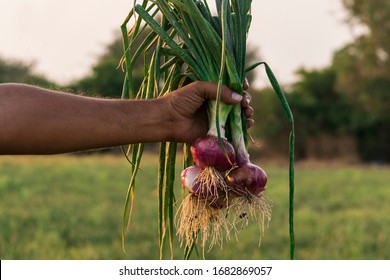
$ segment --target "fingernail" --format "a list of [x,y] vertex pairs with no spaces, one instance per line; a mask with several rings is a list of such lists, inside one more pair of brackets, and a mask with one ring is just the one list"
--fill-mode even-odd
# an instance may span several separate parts
[[239,94],[235,92],[232,92],[232,96],[231,94],[232,99],[238,102],[242,100],[242,95]]
[[246,97],[246,99],[245,99],[248,105],[249,105],[251,101],[250,97]]

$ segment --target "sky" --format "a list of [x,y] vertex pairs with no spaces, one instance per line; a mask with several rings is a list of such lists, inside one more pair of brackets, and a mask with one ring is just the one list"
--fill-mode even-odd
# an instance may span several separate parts
[[[97,58],[120,30],[120,26],[132,7],[133,0],[0,0],[0,57],[21,60],[34,63],[36,72],[43,74],[48,78],[60,84],[65,84],[86,75]],[[311,69],[329,65],[334,51],[351,41],[354,35],[349,26],[344,23],[345,15],[339,0],[252,0],[252,7],[253,20],[248,39],[248,46],[258,48],[259,60],[268,62],[282,85],[294,82],[296,69],[303,67]],[[256,71],[255,85],[262,85],[267,82],[264,71],[260,69]]]

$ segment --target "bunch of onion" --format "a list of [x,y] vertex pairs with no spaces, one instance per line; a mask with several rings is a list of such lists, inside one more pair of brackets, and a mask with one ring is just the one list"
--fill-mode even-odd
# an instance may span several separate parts
[[[240,105],[236,105],[229,115],[231,136],[231,144],[225,137],[224,128],[221,127],[221,138],[222,146],[213,132],[213,126],[205,137],[198,138],[191,146],[191,151],[195,164],[184,169],[181,175],[181,181],[184,187],[189,190],[189,195],[183,200],[178,230],[179,234],[185,241],[187,246],[193,244],[200,233],[203,249],[209,239],[211,248],[214,244],[222,244],[224,237],[228,237],[232,230],[237,234],[247,223],[249,218],[259,221],[260,228],[264,229],[265,220],[270,220],[271,215],[270,206],[264,194],[267,178],[265,171],[260,167],[250,162],[242,127],[242,114]],[[238,222],[241,226],[237,227]]]
[[[181,175],[181,181],[188,191],[183,200],[177,216],[177,234],[185,245],[185,258],[189,258],[197,240],[201,239],[203,249],[209,240],[211,246],[224,240],[232,230],[237,231],[237,224],[243,216],[250,214],[261,221],[270,218],[270,209],[264,198],[266,175],[262,169],[250,163],[247,148],[247,139],[246,120],[241,110],[241,105],[233,106],[221,103],[220,98],[222,85],[226,85],[236,92],[243,94],[243,85],[246,72],[251,70],[259,64],[245,68],[246,40],[251,20],[251,0],[215,0],[218,15],[213,15],[206,0],[143,0],[141,4],[136,4],[122,26],[124,49],[122,64],[126,74],[123,92],[123,97],[138,98],[157,98],[190,82],[198,80],[214,82],[218,83],[217,99],[208,103],[209,131],[205,137],[184,145],[183,171]],[[176,199],[174,194],[176,142],[161,143],[158,180],[159,200],[159,227],[160,257],[164,257],[164,248],[168,237],[171,254],[173,247]],[[123,214],[123,241],[126,221],[129,223],[134,204],[135,179],[141,162],[143,145],[132,145],[125,153],[133,167]],[[292,123],[291,112],[280,88],[268,65],[264,64],[271,81]],[[134,91],[135,81],[133,72],[143,53],[144,77],[138,92]],[[127,30],[127,24],[133,21],[132,29]]]

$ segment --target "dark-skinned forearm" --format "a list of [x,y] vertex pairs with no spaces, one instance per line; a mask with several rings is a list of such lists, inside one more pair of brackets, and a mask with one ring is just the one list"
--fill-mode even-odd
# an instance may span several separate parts
[[167,138],[169,120],[167,112],[164,112],[164,99],[160,99],[144,101],[112,100],[85,97],[51,91],[26,85],[4,84],[0,86],[0,124],[1,128],[0,141],[0,154],[49,154],[69,152],[143,142],[155,142],[162,141]]

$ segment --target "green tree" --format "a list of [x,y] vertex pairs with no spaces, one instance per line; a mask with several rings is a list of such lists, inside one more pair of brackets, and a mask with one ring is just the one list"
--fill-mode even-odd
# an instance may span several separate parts
[[[286,88],[285,92],[295,116],[296,130],[297,157],[302,158],[306,156],[308,148],[307,143],[312,143],[319,139],[317,135],[323,134],[336,145],[342,145],[337,149],[342,151],[344,142],[351,136],[356,139],[359,155],[363,160],[390,161],[390,30],[390,0],[342,0],[349,17],[349,24],[363,26],[367,31],[355,38],[352,42],[335,52],[331,65],[322,69],[309,70],[305,69],[298,70],[298,80],[290,87]],[[268,89],[263,89],[261,95],[253,95],[253,106],[260,121],[251,131],[254,137],[263,141],[274,150],[279,150],[285,153],[284,146],[280,139],[285,138],[284,131],[289,131],[285,124],[284,114],[280,109],[276,100]]]
[[297,117],[299,123],[302,123],[302,129],[308,134],[315,134],[321,132],[325,132],[333,134],[338,134],[348,132],[350,128],[351,117],[349,113],[353,110],[343,92],[338,91],[336,87],[337,79],[337,75],[333,68],[328,67],[323,69],[310,71],[303,69],[298,70],[299,77],[298,81],[292,86],[290,101],[295,109]]
[[[301,157],[312,156],[328,157],[339,156],[347,156],[342,148],[340,139],[350,134],[353,130],[351,126],[352,116],[356,109],[350,101],[347,95],[339,90],[337,86],[338,77],[336,71],[331,67],[321,69],[311,70],[301,69],[297,72],[299,76],[298,81],[293,84],[289,96],[290,104],[294,111],[295,115],[297,130],[297,150]],[[331,155],[327,155],[330,149],[333,150]],[[313,152],[313,145],[316,146],[314,155]],[[322,147],[318,145],[324,145],[327,147]],[[310,143],[310,147],[306,146]],[[308,153],[307,149],[311,150]],[[334,143],[327,143],[329,141]]]
[[365,27],[367,31],[352,42],[335,53],[332,65],[338,76],[338,89],[348,94],[355,107],[359,108],[353,116],[353,124],[359,144],[359,149],[363,159],[370,160],[390,161],[390,122],[390,36],[390,1],[386,0],[374,0],[370,1],[358,0],[343,0],[343,3],[349,14],[349,22],[353,25],[357,24]]
[[0,57],[0,83],[6,83],[10,82],[15,83],[25,83],[34,85],[38,85],[44,87],[55,87],[55,84],[46,79],[44,76],[40,75],[34,73],[34,64],[30,63],[30,64],[23,62],[15,60],[8,60]]

